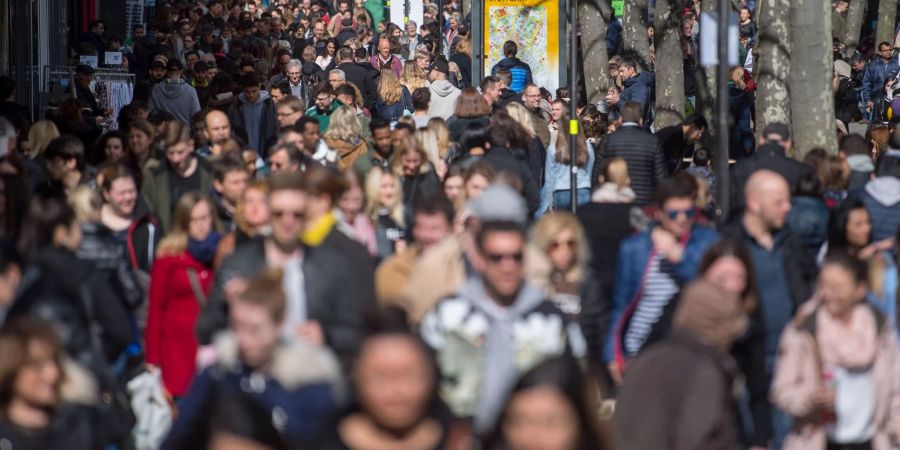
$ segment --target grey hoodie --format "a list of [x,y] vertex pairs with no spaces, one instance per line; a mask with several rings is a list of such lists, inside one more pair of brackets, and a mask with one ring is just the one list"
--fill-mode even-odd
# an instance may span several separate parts
[[161,110],[173,115],[176,120],[184,124],[190,124],[192,116],[201,110],[196,90],[191,86],[182,80],[176,80],[166,79],[155,85],[152,91],[150,102],[151,109]]
[[878,177],[866,183],[862,199],[869,212],[872,225],[872,238],[873,242],[896,236],[900,219],[900,180],[890,175]]
[[264,144],[261,139],[261,131],[263,108],[263,103],[269,96],[268,91],[260,91],[260,95],[254,103],[249,103],[244,93],[241,93],[238,97],[238,101],[244,106],[241,110],[243,116],[244,124],[247,134],[248,142],[260,155],[264,149]]
[[434,117],[440,117],[447,120],[454,114],[458,97],[462,94],[460,90],[447,80],[436,80],[431,83],[429,87],[431,94],[431,103],[428,112],[429,116]]

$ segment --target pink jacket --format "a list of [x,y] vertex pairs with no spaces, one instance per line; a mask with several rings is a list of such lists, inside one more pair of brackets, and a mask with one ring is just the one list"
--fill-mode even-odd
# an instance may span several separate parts
[[[773,403],[794,418],[793,427],[784,444],[784,450],[825,450],[827,443],[826,432],[819,420],[820,412],[813,407],[813,394],[822,386],[821,369],[816,367],[817,361],[814,351],[814,341],[811,331],[811,317],[819,303],[815,301],[810,301],[803,305],[797,319],[787,326],[782,334],[779,345],[779,353],[769,397]],[[875,434],[872,440],[872,450],[890,450],[900,444],[900,357],[895,335],[888,321],[878,321],[881,325],[878,337],[879,341],[873,367],[873,377],[876,401],[874,414]]]

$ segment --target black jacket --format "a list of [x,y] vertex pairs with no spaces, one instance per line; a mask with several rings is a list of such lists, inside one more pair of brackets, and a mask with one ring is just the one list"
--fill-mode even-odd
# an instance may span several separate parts
[[101,273],[111,284],[114,293],[121,300],[121,304],[131,310],[138,308],[144,300],[144,293],[136,275],[130,264],[126,248],[122,241],[116,238],[112,231],[102,224],[88,222],[81,225],[83,238],[76,254],[78,258],[92,263],[95,270]]
[[69,250],[52,246],[48,246],[39,251],[34,260],[25,269],[17,297],[7,314],[7,320],[24,315],[35,317],[50,321],[59,331],[63,347],[67,354],[96,373],[109,371],[108,362],[119,356],[133,338],[132,330],[126,308],[121,299],[114,294],[109,274],[96,270],[90,262],[80,259]]
[[854,88],[851,80],[846,78],[840,78],[839,85],[835,95],[835,104],[836,118],[842,121],[845,125],[856,120],[857,117],[861,116],[861,112],[859,106],[859,94]]
[[336,68],[342,70],[345,74],[346,81],[352,83],[357,86],[364,100],[366,108],[372,111],[376,102],[377,86],[375,79],[370,71],[363,67],[355,63],[345,63],[340,64]]
[[469,56],[459,53],[455,53],[450,56],[449,62],[453,62],[456,63],[460,70],[461,78],[460,83],[462,88],[472,86],[471,75],[471,59]]
[[[259,147],[258,152],[261,157],[265,158],[269,147],[277,141],[278,124],[276,120],[275,111],[276,108],[271,97],[268,97],[262,100],[262,106],[261,117],[259,125],[260,129],[259,133],[260,143],[250,143],[252,147]],[[235,102],[230,107],[227,114],[233,128],[240,128],[246,130],[246,126],[243,111],[247,104],[243,100],[243,94],[241,94]]]
[[451,136],[452,141],[457,142],[462,145],[463,144],[460,140],[464,131],[468,128],[469,124],[474,123],[480,123],[484,128],[488,128],[490,125],[490,117],[489,115],[474,117],[468,117],[462,118],[454,115],[448,119],[448,126]]
[[633,232],[630,221],[630,217],[634,204],[630,203],[601,203],[591,202],[578,208],[577,216],[583,226],[589,243],[592,256],[590,266],[596,274],[604,290],[604,298],[611,298],[614,285],[620,242]]
[[[319,322],[325,335],[326,343],[346,362],[358,348],[363,317],[360,302],[354,295],[354,286],[359,286],[360,281],[357,275],[348,270],[348,263],[334,250],[325,246],[304,248],[302,267],[308,315],[309,319]],[[223,289],[225,284],[236,276],[248,278],[267,268],[264,240],[257,239],[239,246],[232,255],[225,259],[217,272],[215,282],[207,304],[198,318],[197,325],[198,341],[202,344],[209,344],[216,333],[228,327],[228,306]]]
[[[782,148],[773,144],[766,144],[758,148],[756,153],[740,161],[732,168],[730,180],[731,184],[731,214],[736,217],[743,209],[745,205],[744,188],[747,181],[754,172],[764,169],[773,171],[781,175],[787,180],[792,193],[796,192],[797,186],[801,177],[812,172],[812,168],[800,162],[785,156]],[[634,180],[634,174],[631,179]]]
[[530,165],[525,154],[524,150],[514,151],[501,147],[491,149],[480,159],[491,165],[496,172],[509,172],[519,177],[522,182],[524,198],[528,207],[529,217],[533,216],[540,206],[540,190],[538,182],[534,179]]
[[682,163],[683,157],[687,154],[686,150],[691,146],[685,139],[683,129],[681,124],[657,130],[656,135],[660,141],[660,147],[666,163],[667,174],[672,176]]
[[621,157],[626,160],[631,181],[631,187],[636,195],[636,204],[642,206],[652,203],[657,186],[666,178],[666,166],[663,154],[660,148],[658,137],[636,126],[621,126],[616,132],[607,136],[602,142],[594,166],[592,176],[592,183],[597,184],[603,160],[616,157]]

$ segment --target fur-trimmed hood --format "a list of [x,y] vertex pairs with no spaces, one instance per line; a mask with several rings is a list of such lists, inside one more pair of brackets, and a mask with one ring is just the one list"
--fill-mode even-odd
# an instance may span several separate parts
[[[334,396],[340,402],[346,398],[344,381],[342,377],[339,363],[332,351],[324,347],[311,344],[301,339],[297,339],[290,342],[281,342],[275,350],[269,375],[286,389],[295,389],[307,384],[327,383],[332,386]],[[242,366],[239,356],[237,341],[233,333],[223,332],[215,337],[213,344],[217,352],[219,365],[230,370],[239,370]]]

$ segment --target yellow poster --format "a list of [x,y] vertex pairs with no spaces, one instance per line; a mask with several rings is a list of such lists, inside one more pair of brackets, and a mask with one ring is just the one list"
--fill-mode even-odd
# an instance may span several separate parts
[[502,49],[504,42],[511,39],[518,44],[518,58],[531,66],[534,84],[554,90],[559,86],[559,14],[560,4],[559,0],[485,0],[484,40],[486,60],[485,74],[491,73],[491,69],[504,57]]

